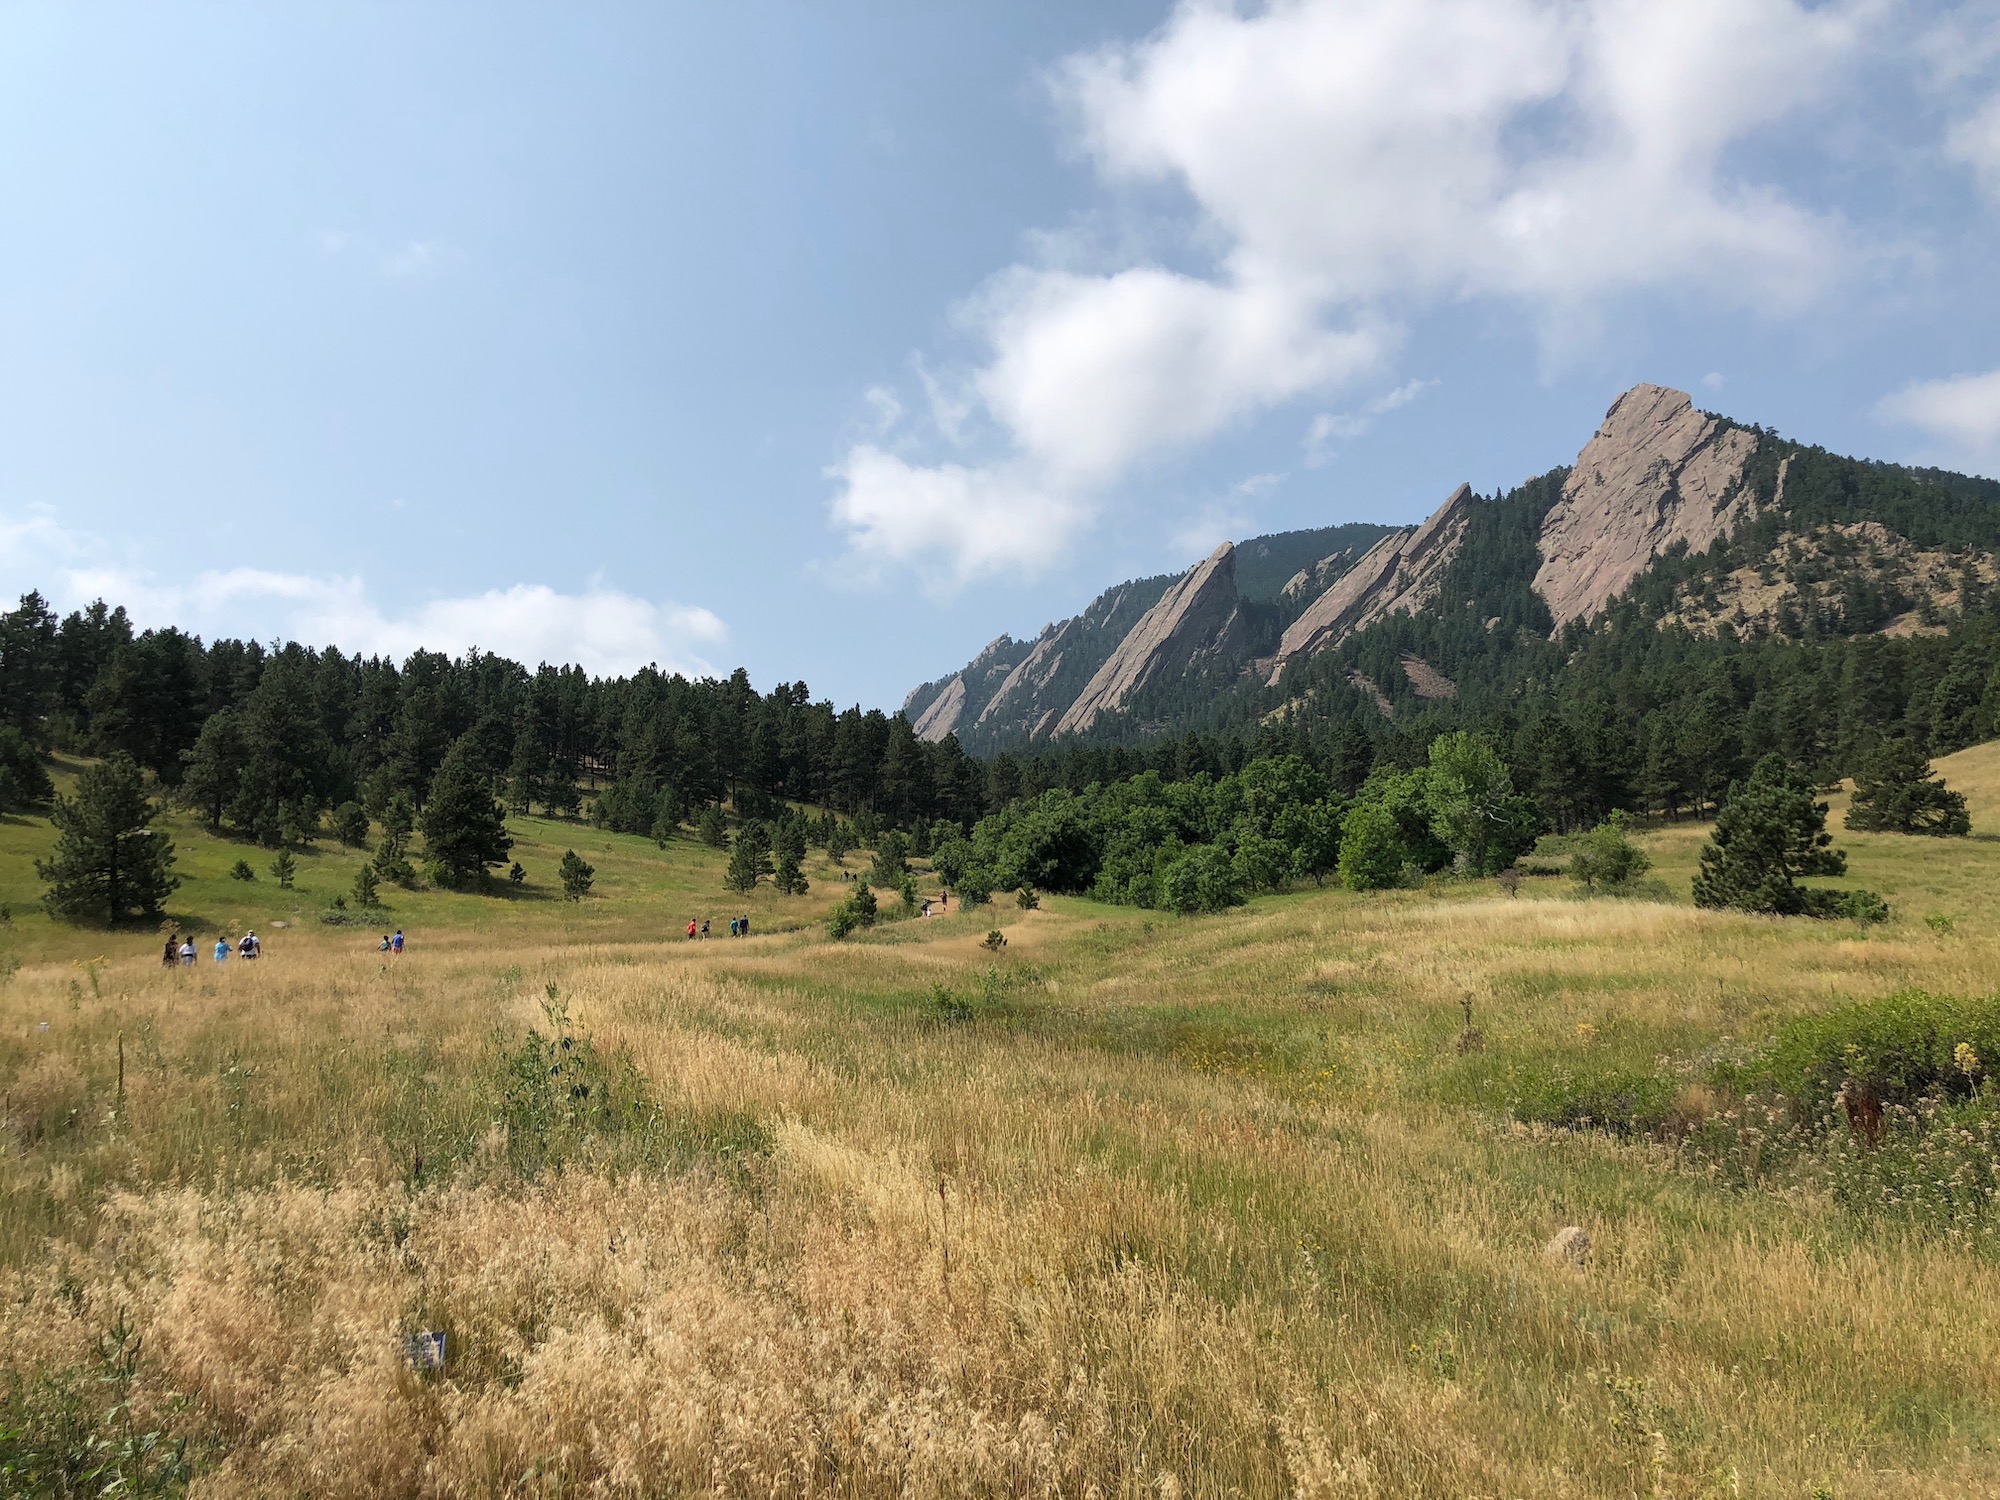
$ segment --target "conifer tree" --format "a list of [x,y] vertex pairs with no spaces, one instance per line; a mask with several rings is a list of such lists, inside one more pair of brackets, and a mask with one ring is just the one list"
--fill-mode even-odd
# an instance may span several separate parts
[[1732,785],[1708,843],[1700,853],[1700,867],[1692,886],[1697,906],[1793,916],[1815,909],[1811,894],[1796,884],[1801,876],[1845,874],[1845,853],[1831,847],[1831,837],[1825,830],[1826,804],[1815,800],[1811,786],[1774,753],[1763,757],[1748,780]]
[[493,796],[477,747],[467,736],[452,744],[432,781],[419,822],[426,842],[426,859],[433,878],[440,885],[459,889],[483,878],[487,866],[505,863],[512,842],[505,829],[503,809]]
[[871,877],[874,883],[885,887],[899,888],[907,866],[908,839],[898,831],[892,829],[880,834],[877,839]]
[[774,864],[774,883],[781,894],[804,895],[809,889],[809,884],[802,872],[802,863],[807,849],[803,821],[789,820],[779,826],[773,840]]
[[568,849],[559,865],[559,877],[566,899],[579,902],[590,890],[595,874],[594,868],[580,857],[574,849]]
[[1900,738],[1884,739],[1868,754],[1855,777],[1855,791],[1844,823],[1849,829],[1943,836],[1965,836],[1971,832],[1965,798],[1934,776],[1930,762],[1911,740]]
[[745,824],[738,832],[725,875],[725,884],[733,891],[747,892],[753,889],[761,876],[771,871],[769,834],[762,823],[751,822]]
[[0,725],[0,813],[25,811],[45,805],[54,797],[53,784],[39,754],[23,733],[13,725]]
[[371,909],[379,906],[379,879],[372,866],[363,865],[357,873],[352,888],[353,897],[356,905],[364,909]]
[[207,718],[192,749],[183,754],[184,767],[176,798],[181,805],[195,812],[211,830],[218,828],[228,807],[237,795],[246,754],[240,727],[235,713],[226,706]]
[[719,804],[711,803],[704,808],[698,827],[698,835],[702,843],[719,850],[727,846],[728,838],[726,818]]
[[282,890],[292,890],[296,872],[296,863],[289,849],[280,849],[270,867],[270,871]]
[[120,752],[81,773],[75,798],[57,798],[51,817],[59,836],[51,858],[36,861],[37,875],[50,886],[43,903],[54,916],[113,924],[128,918],[152,918],[179,881],[171,872],[175,854],[170,839],[149,826],[160,810],[146,797],[140,771],[131,757]]

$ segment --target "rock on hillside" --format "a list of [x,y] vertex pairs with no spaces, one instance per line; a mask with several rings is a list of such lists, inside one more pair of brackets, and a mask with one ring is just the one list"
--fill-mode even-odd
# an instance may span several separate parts
[[1284,633],[1269,671],[1269,681],[1275,683],[1287,666],[1395,612],[1415,613],[1434,597],[1443,570],[1458,551],[1474,500],[1469,484],[1461,484],[1435,513],[1420,526],[1399,530],[1382,539],[1303,612]]
[[986,704],[1031,646],[1004,633],[980,652],[964,669],[941,682],[928,683],[912,692],[903,704],[903,713],[911,719],[914,732],[921,738],[938,742],[962,727],[969,714]]
[[1750,508],[1740,482],[1757,443],[1754,434],[1696,410],[1686,392],[1642,384],[1619,397],[1571,470],[1561,498],[1544,520],[1539,545],[1542,563],[1533,581],[1559,627],[1574,619],[1592,617],[1635,581],[1659,553],[1682,541],[1697,555],[1729,535]]
[[1212,555],[1173,585],[1124,638],[1058,720],[1052,732],[1057,735],[1087,731],[1104,713],[1115,712],[1146,684],[1163,675],[1188,673],[1212,662],[1238,667],[1246,653],[1247,630],[1235,584],[1233,546],[1225,541]]

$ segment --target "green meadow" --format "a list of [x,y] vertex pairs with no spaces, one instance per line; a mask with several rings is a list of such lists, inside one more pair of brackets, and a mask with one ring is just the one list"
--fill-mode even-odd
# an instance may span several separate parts
[[[322,840],[280,891],[267,852],[168,816],[182,877],[169,920],[201,939],[257,927],[263,960],[162,970],[159,933],[77,931],[41,915],[32,861],[51,841],[46,819],[0,819],[0,1083],[6,1471],[22,1491],[234,1495],[2000,1495],[2000,1218],[1977,1146],[1984,1059],[1962,1068],[1961,1095],[1864,1140],[1835,1118],[1792,1120],[1745,1081],[1788,1026],[1912,989],[1974,1001],[2000,993],[2000,745],[1938,762],[1972,807],[1972,839],[1845,834],[1850,884],[1881,892],[1893,914],[1878,926],[1697,911],[1686,895],[1705,830],[1668,824],[1642,835],[1655,866],[1638,895],[1586,899],[1559,874],[1358,894],[1309,886],[1196,919],[1056,897],[899,920],[832,942],[822,920],[867,856],[808,860],[809,895],[725,892],[721,851],[525,817],[508,822],[526,879],[476,895],[385,886],[382,917],[330,923],[366,855]],[[562,900],[555,865],[571,847],[597,868],[585,900]],[[416,1332],[445,1335],[437,1367],[409,1357]],[[374,951],[390,926],[409,935],[400,959]],[[719,936],[690,944],[685,923],[707,915]],[[1563,1230],[1582,1230],[1588,1249],[1549,1253]]]

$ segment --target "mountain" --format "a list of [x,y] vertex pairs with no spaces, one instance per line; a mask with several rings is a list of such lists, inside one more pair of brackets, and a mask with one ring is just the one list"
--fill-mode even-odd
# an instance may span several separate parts
[[[960,671],[913,689],[901,707],[919,737],[936,743],[953,734],[966,749],[991,748],[1087,732],[1104,716],[1128,708],[1150,683],[1181,685],[1207,674],[1227,687],[1240,672],[1245,651],[1268,646],[1293,615],[1392,529],[1366,522],[1261,536],[1222,549],[1184,576],[1162,575],[1120,583],[1094,599],[1079,615],[1050,624],[1029,641],[1001,635]],[[1207,616],[1217,598],[1229,601],[1212,620]]]
[[1253,724],[1283,710],[1327,717],[1357,710],[1386,719],[1470,695],[1478,700],[1560,667],[1563,653],[1617,621],[1724,643],[1942,631],[2000,583],[2000,483],[1834,455],[1695,407],[1687,392],[1642,383],[1619,396],[1574,459],[1504,494],[1483,497],[1461,484],[1423,524],[1399,528],[1344,526],[1227,544],[1183,575],[1122,584],[1026,644],[1003,637],[959,672],[919,688],[904,705],[920,736],[936,742],[951,734],[976,753]]

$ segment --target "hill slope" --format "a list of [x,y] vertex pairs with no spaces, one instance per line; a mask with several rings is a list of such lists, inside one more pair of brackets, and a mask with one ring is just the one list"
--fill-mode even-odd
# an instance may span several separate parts
[[[1481,497],[1462,485],[1422,525],[1340,537],[1347,546],[1297,570],[1271,598],[1275,537],[1235,548],[1233,598],[1227,548],[1177,580],[1150,579],[1106,593],[1076,620],[1051,627],[1024,653],[1005,638],[961,672],[917,690],[906,705],[926,739],[953,733],[978,752],[1066,741],[1123,742],[1153,734],[1253,724],[1281,706],[1316,717],[1341,717],[1360,705],[1387,717],[1460,698],[1468,677],[1490,697],[1532,679],[1544,685],[1591,637],[1631,625],[1620,610],[1638,605],[1647,629],[1721,644],[1723,656],[1773,640],[1938,635],[1985,612],[2000,571],[2000,482],[1839,457],[1695,408],[1686,392],[1642,384],[1620,395],[1574,461],[1501,496]],[[1021,662],[1039,652],[1041,661],[1010,683],[1023,711],[993,715],[979,696],[999,661]],[[1255,591],[1243,556],[1258,548]]]

